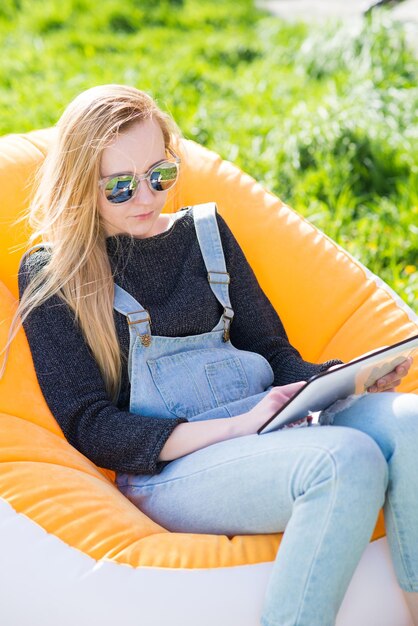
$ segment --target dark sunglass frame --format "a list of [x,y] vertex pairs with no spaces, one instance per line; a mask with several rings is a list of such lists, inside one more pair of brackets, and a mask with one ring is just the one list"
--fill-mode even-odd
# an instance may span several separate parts
[[[167,159],[163,159],[153,164],[145,174],[137,175],[131,172],[124,172],[116,173],[100,179],[98,184],[101,189],[106,200],[111,204],[123,204],[133,199],[138,191],[139,190],[141,181],[146,181],[151,191],[158,193],[162,191],[167,191],[173,187],[177,182],[180,168],[181,160],[170,148],[167,148],[167,152],[173,157],[173,161]],[[121,197],[116,200],[109,199],[106,195],[105,188],[108,182],[119,177],[124,177],[129,175],[136,184],[136,185],[131,196],[127,197],[124,199]],[[176,178],[171,186],[166,189],[156,189],[152,186],[151,177],[153,171],[164,163],[169,163],[176,166],[177,173]]]

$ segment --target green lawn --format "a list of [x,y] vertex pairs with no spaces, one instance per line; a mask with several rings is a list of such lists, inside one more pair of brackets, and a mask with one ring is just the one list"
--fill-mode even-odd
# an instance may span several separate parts
[[403,25],[392,21],[387,11],[357,27],[332,24],[312,27],[285,23],[255,9],[251,0],[2,0],[0,6],[1,61],[0,68],[0,134],[25,131],[53,124],[71,98],[87,87],[106,82],[130,83],[151,93],[175,118],[186,137],[197,140],[235,162],[303,214],[389,283],[416,311],[418,288],[418,63],[406,44]]

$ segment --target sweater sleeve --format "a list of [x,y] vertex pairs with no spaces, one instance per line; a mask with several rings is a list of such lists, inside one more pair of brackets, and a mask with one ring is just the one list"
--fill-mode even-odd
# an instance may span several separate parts
[[[68,441],[98,466],[121,472],[144,474],[155,474],[160,472],[168,462],[158,462],[160,451],[173,430],[179,423],[188,421],[182,418],[169,418],[147,417],[120,410],[109,400],[100,371],[69,308],[58,296],[54,296],[31,313],[23,324],[29,344],[39,384],[49,407]],[[19,291],[21,296],[31,277],[45,262],[45,252],[41,250],[24,259],[19,270]]]
[[230,294],[231,304],[234,311],[234,317],[230,331],[231,341],[235,347],[259,353],[267,359],[274,372],[274,385],[282,385],[301,380],[306,380],[333,365],[341,363],[341,360],[331,360],[321,364],[316,364],[303,360],[299,352],[290,344],[284,327],[277,313],[260,286],[255,275],[238,243],[223,218],[217,213],[217,218],[224,251],[227,270],[230,275]]

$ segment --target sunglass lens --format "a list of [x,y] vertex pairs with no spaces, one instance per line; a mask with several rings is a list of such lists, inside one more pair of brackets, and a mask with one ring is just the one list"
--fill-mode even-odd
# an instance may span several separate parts
[[136,180],[131,176],[119,176],[111,179],[106,183],[105,190],[105,195],[108,201],[115,203],[122,203],[131,199],[137,186]]
[[161,163],[151,170],[149,177],[149,181],[151,188],[155,191],[165,191],[171,188],[175,183],[177,179],[178,173],[178,169],[176,163],[168,161]]

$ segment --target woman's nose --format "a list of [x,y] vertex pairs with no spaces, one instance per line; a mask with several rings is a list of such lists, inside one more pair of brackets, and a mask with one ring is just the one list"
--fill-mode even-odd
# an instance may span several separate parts
[[133,199],[136,204],[148,205],[154,202],[154,192],[150,188],[148,184],[144,179],[139,182],[139,186],[135,195]]

